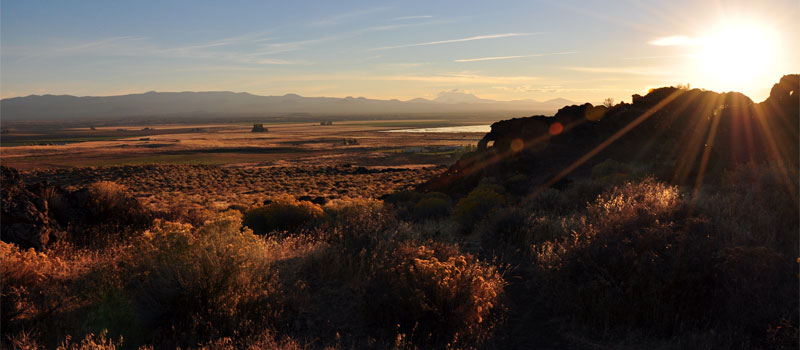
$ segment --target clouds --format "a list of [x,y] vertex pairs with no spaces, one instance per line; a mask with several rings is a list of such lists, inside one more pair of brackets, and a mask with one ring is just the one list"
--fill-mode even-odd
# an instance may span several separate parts
[[407,16],[397,17],[390,20],[395,21],[404,21],[408,20],[425,19],[429,19],[434,17],[430,15],[418,15],[416,16]]
[[681,35],[675,35],[673,36],[669,36],[657,38],[652,40],[647,43],[654,46],[696,46],[702,43],[702,38],[698,38]]
[[576,66],[561,67],[568,70],[577,72],[612,75],[630,75],[653,76],[667,76],[673,73],[661,67],[628,67],[624,66],[620,67],[598,67]]
[[402,48],[413,47],[437,45],[482,40],[496,39],[503,38],[524,36],[537,35],[541,33],[505,33],[501,34],[496,34],[475,36],[463,38],[436,41],[432,41],[400,45],[379,47],[370,50],[386,50]]
[[387,11],[391,9],[390,7],[377,7],[373,8],[365,9],[360,9],[331,16],[315,21],[314,21],[309,24],[313,27],[320,27],[331,26],[353,21],[361,17],[381,12]]
[[460,59],[456,59],[455,62],[461,62],[459,63],[468,62],[491,61],[498,60],[502,60],[522,58],[539,57],[545,56],[560,55],[572,54],[579,53],[576,51],[571,51],[567,52],[563,52],[549,53],[537,54],[521,55],[507,56],[485,57],[480,58]]

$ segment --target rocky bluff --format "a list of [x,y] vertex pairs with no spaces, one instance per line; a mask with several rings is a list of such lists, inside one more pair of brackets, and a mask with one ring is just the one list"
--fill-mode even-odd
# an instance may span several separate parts
[[587,104],[563,107],[553,116],[534,116],[500,121],[492,124],[491,130],[479,143],[476,151],[464,156],[445,173],[422,186],[422,190],[466,193],[483,179],[490,177],[499,182],[524,176],[531,186],[557,185],[588,174],[595,165],[610,159],[617,162],[638,165],[663,180],[679,184],[691,184],[701,179],[719,175],[724,171],[745,163],[780,162],[797,167],[800,118],[798,91],[800,84],[800,74],[785,75],[774,85],[768,98],[759,104],[738,92],[720,93],[698,89],[667,87],[651,90],[646,96],[634,95],[631,103],[621,103],[610,107]]

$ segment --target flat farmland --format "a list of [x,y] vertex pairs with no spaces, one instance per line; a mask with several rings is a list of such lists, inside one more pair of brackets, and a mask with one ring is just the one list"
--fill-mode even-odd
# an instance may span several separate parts
[[3,164],[22,170],[106,166],[164,164],[214,165],[255,167],[297,165],[324,166],[349,165],[371,167],[427,167],[451,164],[459,155],[459,147],[475,145],[483,133],[388,133],[383,131],[419,127],[465,125],[447,121],[398,121],[386,120],[370,122],[358,121],[337,123],[326,126],[308,122],[264,124],[268,132],[251,132],[252,125],[239,124],[157,125],[140,125],[99,127],[94,130],[76,128],[38,133],[30,130],[3,136],[4,146],[0,148]]

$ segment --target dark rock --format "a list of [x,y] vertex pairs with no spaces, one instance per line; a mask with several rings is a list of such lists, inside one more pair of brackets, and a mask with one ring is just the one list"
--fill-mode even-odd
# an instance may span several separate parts
[[24,249],[31,248],[39,250],[44,249],[47,244],[64,236],[58,224],[48,216],[48,206],[45,200],[27,189],[16,170],[2,166],[2,172],[0,196],[2,200],[2,222],[0,235],[3,241],[16,244]]
[[735,92],[719,93],[697,89],[692,90],[670,87],[654,89],[644,96],[635,95],[632,104],[619,104],[610,108],[588,104],[568,106],[561,109],[552,117],[536,116],[499,121],[491,125],[491,129],[478,144],[477,150],[463,156],[443,174],[422,185],[419,190],[465,194],[487,176],[505,183],[515,174],[525,174],[533,186],[553,185],[568,177],[589,176],[592,167],[608,159],[619,162],[645,165],[651,173],[663,180],[678,184],[694,185],[699,179],[718,180],[723,172],[744,163],[781,162],[797,167],[800,151],[800,99],[800,75],[786,75],[773,87],[769,98],[758,105],[743,94]]
[[312,199],[311,202],[319,205],[323,205],[327,204],[329,200],[326,198],[322,196],[317,196]]

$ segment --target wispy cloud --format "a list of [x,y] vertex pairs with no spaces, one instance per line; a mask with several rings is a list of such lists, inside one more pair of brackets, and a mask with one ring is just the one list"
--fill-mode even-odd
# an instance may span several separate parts
[[612,74],[641,75],[646,76],[669,75],[672,73],[660,67],[562,67],[563,69],[580,72],[589,73]]
[[650,56],[645,56],[629,57],[625,57],[621,59],[628,60],[655,60],[660,59],[677,58],[692,57],[695,55],[689,54],[680,54],[678,55],[672,55]]
[[158,45],[147,37],[129,36],[119,36],[79,43],[63,43],[59,46],[49,45],[10,47],[3,47],[3,54],[27,58],[35,58],[88,55],[100,57],[136,57],[159,58],[201,58],[240,64],[269,65],[309,64],[305,61],[281,59],[269,56],[281,53],[296,51],[311,45],[329,40],[327,37],[307,40],[280,42],[268,42],[276,39],[264,36],[264,33],[251,33],[239,36],[180,46],[168,46]]
[[546,56],[559,55],[574,54],[579,52],[576,51],[572,51],[568,52],[545,53],[539,54],[519,55],[507,56],[485,57],[480,58],[460,59],[455,60],[455,62],[474,62],[483,61],[502,60],[523,58],[538,57]]
[[389,46],[374,48],[370,50],[384,50],[402,48],[437,45],[471,41],[480,40],[484,40],[514,37],[536,35],[540,33],[502,33],[504,34],[483,35],[479,36],[475,36],[464,38],[446,40],[425,42],[419,43],[408,44],[393,46]]
[[491,76],[475,74],[462,74],[456,73],[454,74],[416,75],[403,75],[383,76],[365,77],[369,80],[407,81],[425,82],[428,83],[444,83],[467,84],[508,84],[534,81],[541,78],[533,76]]
[[413,20],[417,19],[426,19],[433,18],[433,16],[429,15],[419,15],[417,16],[407,16],[397,17],[390,20],[395,21]]
[[529,84],[541,79],[540,77],[532,76],[500,76],[469,73],[455,73],[404,75],[406,74],[394,75],[350,74],[341,73],[335,74],[317,74],[274,76],[270,76],[269,80],[273,82],[314,82],[337,81],[388,81],[429,83],[441,85],[456,85],[467,84],[490,85],[525,84]]
[[311,26],[316,27],[330,26],[350,21],[356,18],[375,13],[386,11],[390,9],[390,7],[375,7],[377,8],[363,9],[357,10],[339,14],[327,17],[310,23]]
[[652,40],[647,43],[655,46],[695,46],[700,44],[701,39],[682,35],[676,35],[674,36],[670,36],[658,38]]

